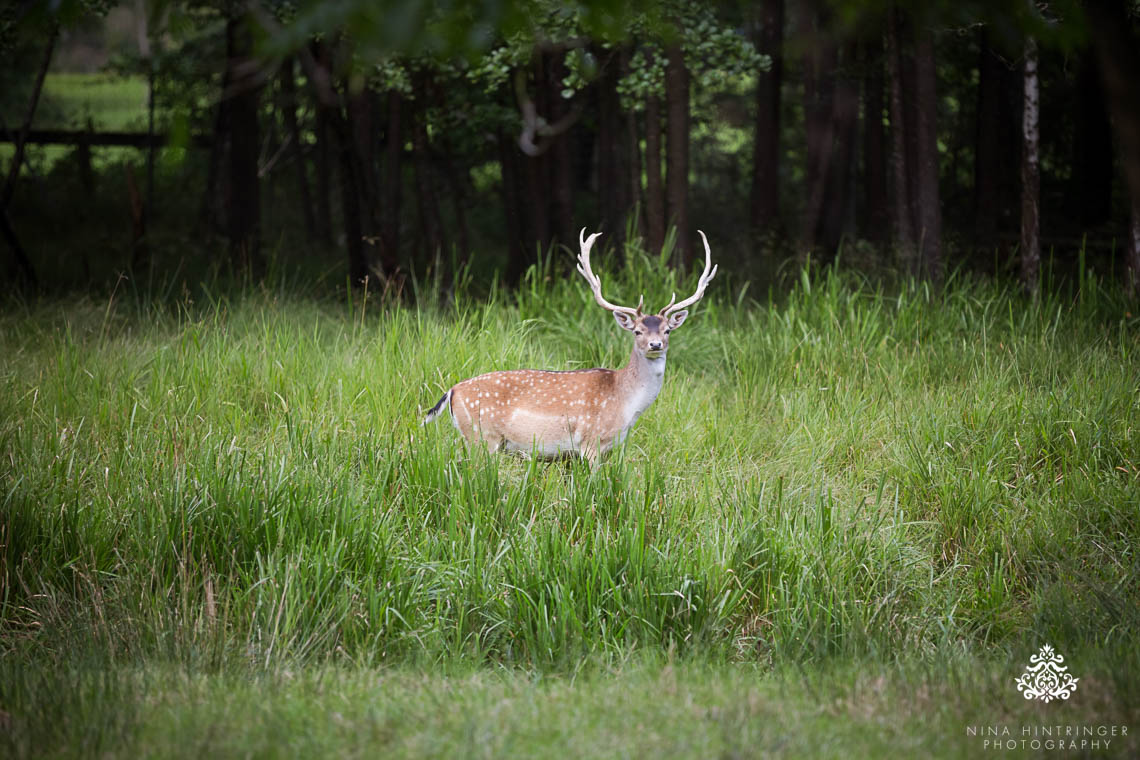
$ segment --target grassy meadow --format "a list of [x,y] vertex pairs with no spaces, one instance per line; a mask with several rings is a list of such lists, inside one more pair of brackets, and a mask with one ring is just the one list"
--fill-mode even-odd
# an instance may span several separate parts
[[[879,286],[842,271],[819,271],[777,297],[751,293],[724,272],[672,341],[665,387],[621,449],[592,472],[583,462],[541,462],[466,450],[447,419],[420,428],[421,416],[453,382],[494,369],[623,366],[630,344],[580,281],[542,269],[517,293],[435,301],[430,283],[413,283],[417,306],[377,293],[338,299],[290,282],[153,300],[124,283],[111,298],[5,303],[0,313],[0,754],[7,756],[543,756],[568,747],[572,756],[975,756],[985,749],[970,726],[1123,724],[1129,735],[1069,755],[1128,756],[1140,752],[1140,320],[1093,277],[1034,302],[989,282],[955,278],[940,293],[910,282]],[[658,262],[631,252],[626,270],[602,277],[609,298],[658,304],[687,287]],[[1044,643],[1061,652],[1080,686],[1068,701],[1026,701],[1013,683]]]
[[[47,76],[32,126],[36,129],[86,130],[89,126],[95,131],[125,131],[146,132],[148,91],[145,78],[109,73],[94,73],[52,72]],[[46,173],[75,150],[71,147],[60,145],[29,145],[27,149],[27,159],[34,173]],[[142,152],[132,148],[97,146],[91,149],[93,165],[99,168],[129,160],[137,160]],[[0,163],[7,167],[14,154],[14,145],[0,143]],[[10,121],[20,123],[26,113],[22,108],[18,114],[7,115]],[[160,119],[168,114],[160,111]]]
[[117,73],[96,73],[52,72],[45,80],[41,101],[37,110],[35,126],[43,128],[67,128],[84,129],[89,121],[96,130],[132,130],[145,131],[147,124],[148,89],[145,78]]

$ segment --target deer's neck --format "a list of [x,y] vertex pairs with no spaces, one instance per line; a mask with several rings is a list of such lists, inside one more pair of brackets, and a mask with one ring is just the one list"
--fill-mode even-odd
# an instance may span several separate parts
[[652,403],[660,392],[663,382],[666,360],[665,356],[655,359],[649,359],[634,349],[631,354],[630,360],[626,367],[620,371],[620,385],[624,399],[627,430]]

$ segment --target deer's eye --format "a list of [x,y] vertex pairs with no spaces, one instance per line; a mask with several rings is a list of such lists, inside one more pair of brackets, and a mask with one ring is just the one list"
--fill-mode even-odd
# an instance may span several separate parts
[[669,329],[664,330],[665,334],[668,334],[672,331]]
[[641,331],[637,330],[634,331],[635,336],[639,336],[643,333]]

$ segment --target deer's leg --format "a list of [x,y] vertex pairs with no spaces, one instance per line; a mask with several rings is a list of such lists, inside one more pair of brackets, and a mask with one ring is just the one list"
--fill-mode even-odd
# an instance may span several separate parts
[[491,455],[500,451],[504,448],[505,443],[503,438],[474,424],[470,430],[470,435],[464,435],[469,448],[483,446]]
[[491,436],[484,436],[478,428],[475,428],[470,437],[464,437],[464,447],[469,457],[474,451],[484,447],[489,454],[495,454],[503,449],[503,444],[502,440]]
[[579,451],[580,455],[586,460],[589,465],[591,470],[596,470],[600,460],[601,454],[600,447],[595,443],[583,443]]

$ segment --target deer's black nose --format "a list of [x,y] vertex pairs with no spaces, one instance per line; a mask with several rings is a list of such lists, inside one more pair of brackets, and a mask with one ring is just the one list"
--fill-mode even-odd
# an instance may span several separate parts
[[662,341],[651,341],[648,346],[649,350],[653,351],[662,350]]

